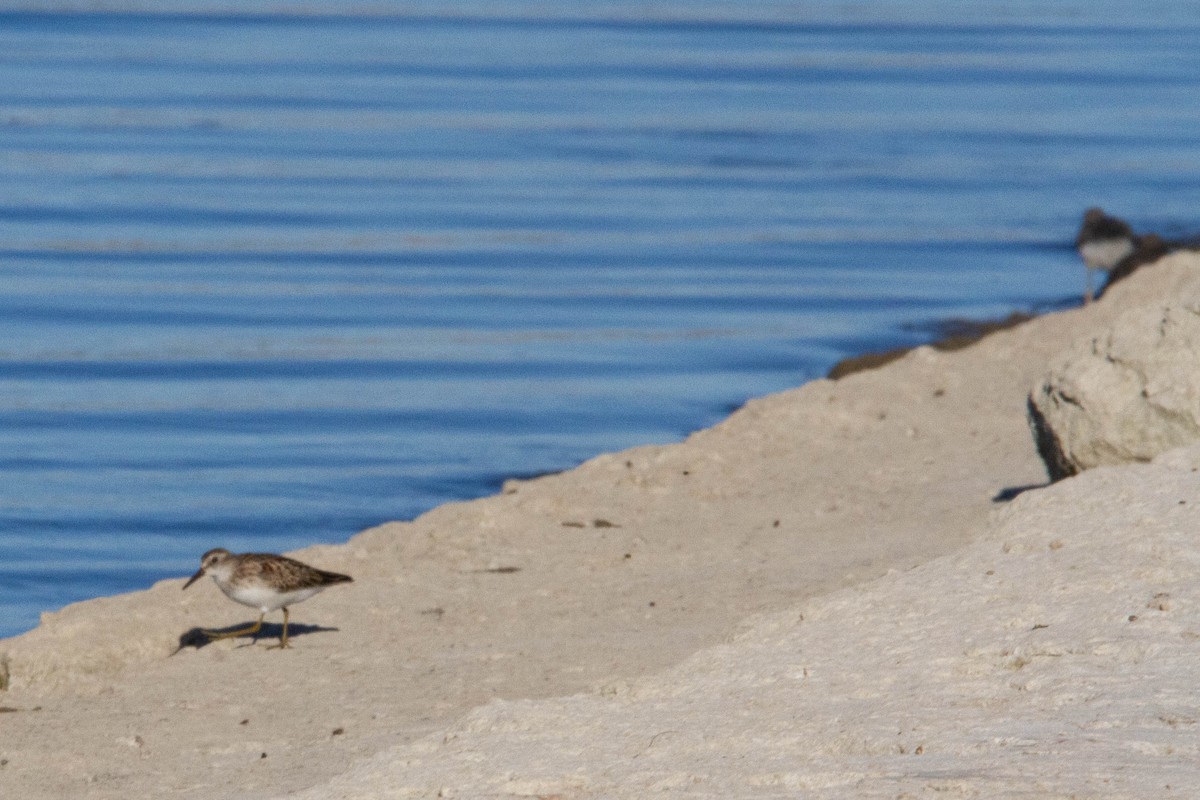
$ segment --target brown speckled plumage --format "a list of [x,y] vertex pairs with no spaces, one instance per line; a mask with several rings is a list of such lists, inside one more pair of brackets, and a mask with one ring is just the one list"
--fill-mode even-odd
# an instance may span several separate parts
[[288,592],[306,588],[321,587],[352,581],[351,576],[321,570],[285,556],[259,553],[248,553],[231,556],[237,561],[231,579],[236,582],[258,582],[269,586],[281,592]]
[[200,569],[182,586],[185,590],[205,574],[210,575],[225,595],[236,602],[258,609],[262,612],[256,624],[243,630],[219,633],[205,631],[212,640],[259,632],[264,615],[271,610],[282,609],[285,616],[279,648],[287,648],[288,606],[306,599],[334,584],[352,582],[350,576],[318,569],[286,556],[261,553],[234,554],[222,548],[215,548],[202,555]]

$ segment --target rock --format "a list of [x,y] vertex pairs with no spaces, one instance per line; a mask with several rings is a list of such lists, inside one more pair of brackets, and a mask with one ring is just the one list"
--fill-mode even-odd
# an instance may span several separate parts
[[1137,238],[1133,251],[1114,266],[1108,273],[1108,278],[1100,296],[1106,292],[1117,282],[1126,278],[1139,268],[1157,262],[1172,251],[1181,248],[1182,244],[1169,242],[1154,234],[1148,234]]
[[1051,362],[1047,376],[1032,390],[1028,400],[1028,415],[1037,447],[1053,481],[1099,465],[1148,461],[1166,450],[1200,440],[1200,286],[1192,286],[1179,298],[1126,311],[1105,333],[1078,341]]

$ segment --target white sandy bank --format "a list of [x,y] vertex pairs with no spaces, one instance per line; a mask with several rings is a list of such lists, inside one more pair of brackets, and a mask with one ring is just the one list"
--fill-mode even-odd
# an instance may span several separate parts
[[1200,797],[1200,504],[1199,447],[1170,454],[1152,465],[1102,469],[1018,498],[982,540],[953,555],[769,615],[727,644],[704,650],[678,667],[641,680],[607,686],[592,694],[544,701],[494,702],[434,736],[380,755],[301,797],[648,797],[661,793],[732,797],[881,798],[914,797]]
[[0,797],[54,798],[350,796],[642,796],[658,790],[718,796],[913,796],[1141,796],[1195,790],[1186,664],[1195,596],[1189,550],[1195,453],[1162,464],[1094,473],[998,503],[1005,490],[1046,482],[1024,419],[1026,394],[1053,356],[1075,338],[1100,332],[1125,308],[1169,298],[1200,277],[1200,258],[1179,254],[1122,282],[1090,308],[1042,317],[952,354],[921,349],[883,368],[762,398],[683,443],[602,456],[569,472],[511,486],[505,493],[363,532],[344,546],[307,548],[299,557],[356,579],[293,608],[292,651],[268,651],[245,640],[179,647],[196,627],[233,625],[254,618],[206,582],[183,594],[178,577],[142,592],[82,603],[48,616],[36,631],[0,642],[0,663],[7,680],[0,716]]

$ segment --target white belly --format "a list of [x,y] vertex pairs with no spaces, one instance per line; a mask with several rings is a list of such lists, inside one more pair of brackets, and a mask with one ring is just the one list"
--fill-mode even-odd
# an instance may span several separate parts
[[294,604],[307,599],[321,591],[325,587],[310,587],[283,593],[278,592],[265,585],[257,583],[239,586],[225,584],[218,581],[218,586],[231,599],[239,603],[258,609],[264,613]]
[[1080,255],[1086,266],[1091,269],[1110,270],[1134,250],[1132,242],[1125,238],[1090,241],[1080,247]]

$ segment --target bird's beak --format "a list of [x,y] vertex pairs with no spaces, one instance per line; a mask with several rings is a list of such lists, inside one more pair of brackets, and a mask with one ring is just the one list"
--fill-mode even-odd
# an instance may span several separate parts
[[189,587],[196,581],[200,578],[205,575],[205,570],[202,566],[184,585],[181,589],[185,590]]

